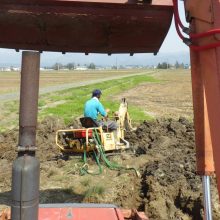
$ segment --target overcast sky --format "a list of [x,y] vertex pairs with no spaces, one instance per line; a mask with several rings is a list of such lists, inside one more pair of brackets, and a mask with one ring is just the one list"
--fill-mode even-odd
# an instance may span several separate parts
[[[174,23],[173,21],[168,34],[157,56],[155,56],[152,54],[134,54],[133,58],[128,55],[112,55],[112,56],[97,54],[90,54],[86,57],[84,54],[74,53],[68,53],[64,55],[60,53],[44,52],[41,56],[41,66],[47,65],[51,65],[56,62],[64,63],[73,62],[81,64],[81,65],[86,64],[93,62],[99,65],[114,65],[117,61],[118,65],[126,65],[131,64],[144,65],[144,64],[148,65],[155,64],[163,60],[172,63],[176,60],[181,61],[180,59],[182,58],[183,62],[188,63],[189,61],[188,47],[181,41],[176,32]],[[13,50],[5,49],[0,49],[0,66],[8,66],[6,65],[20,66],[21,52],[18,53]],[[183,3],[180,2],[179,7],[180,5],[180,15],[183,21],[185,19],[183,7]],[[168,58],[167,53],[170,53]]]

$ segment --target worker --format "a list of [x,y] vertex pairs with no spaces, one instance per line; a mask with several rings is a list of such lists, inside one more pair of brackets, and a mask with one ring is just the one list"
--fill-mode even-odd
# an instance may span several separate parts
[[[111,130],[116,130],[118,126],[117,126],[116,122],[112,121],[108,119],[108,112],[111,110],[107,109],[105,110],[103,106],[100,101],[101,96],[102,94],[101,90],[97,89],[95,89],[92,93],[92,98],[85,103],[84,110],[84,117],[89,117],[93,119],[98,125],[103,127],[105,130],[105,128]],[[102,117],[103,115],[103,120],[98,120],[98,116],[100,113]]]

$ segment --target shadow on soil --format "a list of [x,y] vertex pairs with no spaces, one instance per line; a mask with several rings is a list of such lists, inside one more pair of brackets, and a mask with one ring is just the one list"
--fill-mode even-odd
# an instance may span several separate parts
[[[84,197],[85,196],[76,193],[72,190],[68,188],[64,189],[54,189],[40,190],[40,202],[41,204],[56,203],[75,203],[75,202],[79,203],[83,201]],[[7,192],[0,193],[0,204],[2,205],[11,206],[11,191],[7,191]]]

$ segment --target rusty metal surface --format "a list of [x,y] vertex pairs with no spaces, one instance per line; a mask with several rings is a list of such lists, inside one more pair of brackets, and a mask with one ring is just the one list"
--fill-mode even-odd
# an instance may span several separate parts
[[25,148],[35,147],[36,137],[37,116],[38,108],[39,79],[40,59],[40,52],[35,52],[23,51],[22,54],[22,61],[21,78],[20,99],[20,103],[19,126],[19,146]]
[[6,209],[1,212],[0,213],[0,220],[11,220],[11,212],[9,208]]
[[88,3],[106,3],[123,4],[145,4],[156,5],[171,6],[173,5],[172,0],[133,0],[18,0],[1,0],[1,3],[16,4],[47,4],[56,3],[60,2],[65,3],[83,2]]
[[[219,1],[214,1],[213,4],[213,16],[215,19],[215,20],[219,21],[219,22],[215,22],[214,24],[214,28],[216,29],[220,27],[219,26],[220,19],[219,6]],[[216,34],[215,36],[217,40],[220,40],[220,34]]]
[[[217,178],[217,183],[219,194],[220,192],[220,159],[219,161],[220,153],[220,137],[219,133],[220,127],[220,121],[219,117],[220,111],[220,47],[200,52],[191,51],[192,67],[192,72],[193,88],[197,89],[197,93],[194,93],[194,106],[197,110],[195,112],[195,127],[196,133],[198,169],[202,174],[210,174],[210,172],[215,171]],[[191,28],[197,33],[202,33],[216,28],[220,28],[220,18],[219,14],[220,8],[220,0],[211,0],[214,12],[213,15],[213,23],[199,19],[195,19],[191,25]],[[215,36],[210,37],[199,40],[196,43],[200,45],[208,44],[218,42]],[[202,7],[198,2],[191,0],[186,0],[191,2],[191,4],[195,3],[195,7]]]
[[[202,19],[200,20],[206,21],[212,23],[213,21],[213,14],[212,7],[213,9],[212,0],[196,0],[192,1],[186,0],[185,3],[186,10],[190,12],[190,16],[193,18]],[[200,7],[197,6],[200,5]]]
[[126,220],[149,220],[149,219],[144,212],[140,212],[135,209],[120,209],[120,211],[123,215]]
[[[80,52],[91,53],[89,52],[102,53],[127,53],[148,52],[157,53],[170,27],[173,12],[170,1],[163,1],[168,5],[160,5],[162,1],[156,0],[150,4],[122,4],[100,3],[92,3],[54,0],[40,1],[32,0],[25,4],[26,0],[20,1],[19,4],[14,0],[2,0],[0,3],[0,27],[1,31],[0,40],[0,47],[4,48],[23,49],[45,51]],[[39,2],[36,6],[33,2]]]
[[191,54],[191,61],[192,83],[193,100],[194,110],[194,121],[196,133],[195,134],[196,147],[197,165],[197,173],[201,175],[211,175],[215,170],[214,165],[212,145],[210,130],[210,125],[208,117],[206,95],[204,90],[202,73],[201,71],[199,54],[191,50],[190,56]]
[[171,6],[173,5],[173,4],[172,0],[152,0],[151,3],[153,5],[160,5],[169,6],[167,5]]

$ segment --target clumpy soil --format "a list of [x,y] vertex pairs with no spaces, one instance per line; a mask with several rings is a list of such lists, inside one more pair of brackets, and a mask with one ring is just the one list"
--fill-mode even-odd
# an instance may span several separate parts
[[152,158],[142,168],[142,183],[143,197],[144,201],[141,207],[147,212],[150,219],[202,219],[202,195],[201,180],[199,176],[196,176],[195,169],[194,133],[192,124],[182,117],[178,120],[166,119],[157,120],[154,122],[145,122],[139,126],[135,132],[128,133],[128,139],[135,148],[138,154],[145,154]]
[[[198,220],[203,219],[203,206],[202,185],[201,178],[196,175],[195,160],[194,131],[193,124],[184,118],[175,119],[160,119],[150,122],[145,121],[138,126],[136,130],[127,133],[126,138],[136,153],[126,152],[122,152],[121,154],[109,157],[109,160],[125,166],[133,166],[139,170],[141,175],[139,179],[133,171],[118,171],[110,170],[103,166],[103,172],[100,176],[79,175],[79,169],[82,164],[82,158],[73,156],[66,161],[59,157],[59,151],[55,144],[55,132],[59,129],[65,128],[63,121],[57,118],[48,118],[40,123],[38,130],[37,145],[39,148],[37,155],[41,163],[41,168],[40,203],[88,202],[103,203],[112,203],[124,208],[136,208],[147,213],[149,219],[160,220],[167,220],[171,219],[188,220],[193,219]],[[11,131],[6,134],[0,134],[0,210],[6,206],[10,205],[11,169],[12,162],[16,155],[15,150],[17,142],[18,131]],[[215,180],[213,176],[212,181],[213,219],[220,219],[220,212]],[[97,166],[92,159],[92,157],[89,157],[90,170],[97,170]],[[80,124],[75,120],[71,126],[77,128]]]

